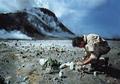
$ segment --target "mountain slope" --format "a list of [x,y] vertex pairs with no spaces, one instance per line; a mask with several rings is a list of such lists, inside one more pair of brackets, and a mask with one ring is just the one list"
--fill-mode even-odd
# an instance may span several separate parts
[[[0,30],[5,30],[6,32],[17,31],[22,32],[20,33],[24,34],[33,39],[41,39],[58,38],[70,38],[74,37],[74,33],[73,33],[62,24],[57,18],[54,13],[47,9],[43,8],[34,8],[30,9],[26,9],[22,11],[17,11],[16,13],[12,13],[0,14]],[[12,37],[9,37],[9,39],[12,39]],[[14,35],[14,37],[16,40],[17,38],[16,36],[16,39]],[[3,37],[3,39],[7,39],[5,38]]]

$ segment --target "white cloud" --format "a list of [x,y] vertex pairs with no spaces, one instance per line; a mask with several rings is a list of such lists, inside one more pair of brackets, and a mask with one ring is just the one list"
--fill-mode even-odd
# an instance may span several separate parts
[[15,12],[16,10],[20,10],[25,8],[29,8],[34,6],[34,0],[0,0],[0,12]]
[[106,0],[34,0],[34,1],[36,5],[36,6],[41,7],[43,7],[53,10],[58,17],[60,17],[64,15],[68,14],[74,11],[77,11],[73,13],[75,13],[81,11],[82,13],[83,10],[86,11],[100,5],[104,3]]
[[0,39],[31,39],[33,38],[29,37],[21,32],[16,30],[8,32],[4,30],[0,30]]
[[76,13],[79,13],[79,16],[85,14],[85,10],[87,12],[89,10],[104,3],[106,0],[11,0],[13,1],[7,0],[0,0],[0,11],[7,11],[9,12],[21,9],[33,7],[33,6],[36,7],[44,7],[49,9],[55,12],[55,14],[59,17],[63,17],[65,15],[73,14],[73,15],[75,14],[76,16]]
[[12,9],[12,11],[18,8],[17,3],[16,5],[16,0],[14,0],[11,2],[8,0],[0,0],[0,11],[5,12],[3,11],[7,12],[11,11]]

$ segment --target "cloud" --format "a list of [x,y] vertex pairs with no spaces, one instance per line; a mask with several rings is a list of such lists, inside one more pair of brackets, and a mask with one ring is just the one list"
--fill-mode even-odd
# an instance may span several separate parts
[[71,15],[71,14],[78,18],[81,17],[85,16],[89,10],[95,7],[100,5],[101,4],[105,2],[105,0],[11,0],[13,1],[7,0],[0,0],[0,11],[4,11],[9,12],[19,10],[26,8],[35,7],[42,7],[47,8],[53,11],[57,16],[57,17],[61,18],[65,16],[65,17]]
[[104,3],[106,1],[104,0],[58,0],[60,1],[56,0],[34,0],[35,3],[37,7],[44,7],[54,11],[57,16],[60,17],[64,17],[62,16],[67,15],[71,13],[74,14],[77,12],[82,11],[80,12],[85,11],[86,11],[97,6],[99,6],[99,5]]
[[21,32],[16,30],[8,32],[4,30],[0,30],[0,39],[12,39],[10,38],[15,39],[33,39],[27,36]]
[[[2,12],[6,11],[4,12],[8,12],[8,11],[16,9],[18,6],[16,4],[16,0],[14,0],[11,2],[8,0],[0,0],[0,11]],[[9,4],[9,2],[10,2],[10,3]]]
[[34,6],[34,0],[11,0],[13,1],[7,0],[0,0],[0,12],[15,12],[16,10],[20,10],[25,8],[29,8]]

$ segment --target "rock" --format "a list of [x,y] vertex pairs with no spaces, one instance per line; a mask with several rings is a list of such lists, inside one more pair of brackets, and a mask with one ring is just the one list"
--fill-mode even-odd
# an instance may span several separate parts
[[58,77],[54,77],[53,80],[58,80]]
[[110,80],[107,80],[107,83],[110,84]]
[[28,80],[28,76],[26,76],[23,78],[23,82],[24,81]]
[[76,67],[75,66],[74,62],[71,62],[70,65],[70,70],[72,70]]
[[[3,49],[8,50],[7,48],[2,45],[0,45],[4,47],[0,47],[0,74],[3,76],[2,77],[5,81],[5,83],[12,84],[98,84],[110,84],[114,83],[115,84],[119,84],[119,78],[118,80],[119,74],[119,64],[116,64],[115,68],[113,62],[116,61],[116,63],[119,63],[119,56],[116,54],[120,51],[115,51],[112,55],[112,53],[114,50],[109,54],[104,57],[112,56],[110,58],[112,65],[113,63],[112,67],[110,66],[108,66],[111,71],[107,71],[107,73],[106,74],[102,74],[98,72],[93,74],[93,72],[89,73],[90,74],[85,73],[81,74],[82,73],[75,70],[72,70],[73,68],[72,64],[73,65],[71,61],[73,61],[77,59],[80,59],[82,55],[81,54],[81,50],[77,50],[77,48],[71,48],[64,46],[63,50],[65,50],[65,53],[58,52],[56,51],[56,47],[58,48],[58,51],[61,51],[61,44],[60,46],[56,46],[55,47],[55,48],[50,50],[49,47],[52,45],[48,46],[47,47],[47,43],[43,43],[48,41],[43,41],[42,50],[39,46],[39,44],[37,45],[35,44],[39,43],[41,44],[41,41],[35,41],[31,40],[33,41],[19,41],[17,42],[18,46],[15,46],[16,41],[6,41],[5,45],[6,44],[12,46],[13,44],[13,47],[10,47],[10,50],[11,50],[15,53],[9,54],[12,52],[10,51],[9,51],[1,52]],[[66,67],[60,70],[59,67],[61,66],[57,65],[58,69],[54,69],[53,68],[52,64],[56,63],[55,61],[51,63],[52,62],[48,62],[48,65],[50,64],[51,65],[44,69],[46,70],[42,70],[42,66],[40,65],[44,65],[44,61],[43,64],[40,64],[40,59],[46,59],[50,57],[51,57],[53,61],[55,59],[61,63],[67,63],[65,64],[69,67],[66,68]],[[38,52],[40,54],[39,56],[35,56]],[[29,45],[30,43],[33,45],[35,45],[34,49],[33,46]],[[54,41],[58,43],[57,44],[62,42],[60,41],[57,42],[56,40]],[[29,46],[27,47],[21,48],[23,47],[21,46]],[[28,49],[31,51],[27,52],[27,50]],[[65,44],[67,45],[71,44],[69,43]],[[20,52],[23,52],[23,54],[20,54]],[[58,70],[60,72],[55,73]],[[14,48],[17,50],[12,50]],[[42,56],[40,53],[40,52],[42,52]],[[50,74],[46,74],[46,72],[48,73]],[[104,75],[109,74],[106,76]],[[17,51],[18,49],[19,51],[19,52]],[[44,52],[41,51],[44,50]],[[59,54],[59,56],[56,55]],[[68,55],[67,56],[67,57],[64,56]],[[75,52],[76,54],[73,53]],[[26,56],[28,57],[23,57]],[[86,67],[88,68],[87,65]],[[44,46],[45,44],[45,48]],[[115,45],[114,47],[116,47]],[[13,66],[14,64],[14,68]],[[78,68],[80,68],[79,66]],[[2,84],[4,84],[3,82]],[[71,51],[68,51],[69,50]],[[4,60],[5,59],[7,60]],[[64,71],[61,71],[62,70]],[[117,74],[114,74],[115,73]],[[12,77],[9,77],[10,76]],[[89,81],[86,81],[87,80]],[[101,82],[102,81],[104,82]]]
[[23,54],[23,52],[19,52],[22,54]]
[[69,67],[71,71],[72,70],[76,67],[75,66],[74,62],[69,62],[61,64],[59,68],[62,69],[67,68],[65,67]]
[[48,59],[41,58],[42,59],[39,59],[40,66],[41,64],[43,66]]
[[61,64],[59,68],[62,69],[63,69],[70,66],[70,63],[68,62],[66,63]]
[[64,71],[62,70],[60,70],[59,75],[60,78],[64,77]]
[[0,74],[0,84],[6,84],[5,81],[5,80]]
[[10,79],[13,77],[10,76],[8,76],[5,78],[6,84],[10,84]]
[[22,82],[19,84],[26,84],[26,82]]
[[97,72],[95,70],[93,73],[94,76],[97,76]]
[[23,56],[22,58],[27,58],[27,56]]
[[41,54],[37,53],[36,56],[39,56]]
[[49,74],[52,73],[52,68],[50,67],[48,67],[45,69],[45,73]]
[[120,52],[118,53],[116,54],[120,56]]

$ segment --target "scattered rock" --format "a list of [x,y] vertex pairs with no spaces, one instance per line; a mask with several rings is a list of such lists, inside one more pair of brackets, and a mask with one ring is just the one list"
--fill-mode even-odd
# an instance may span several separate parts
[[118,53],[116,54],[120,56],[120,52]]
[[23,54],[23,52],[19,52],[22,54]]
[[27,56],[23,56],[22,58],[27,58]]
[[[92,74],[94,73],[85,74],[80,80],[81,74],[81,73],[73,69],[73,65],[71,61],[79,61],[82,55],[81,53],[84,52],[77,48],[72,48],[70,45],[69,48],[65,46],[53,45],[47,46],[47,43],[40,43],[42,42],[40,41],[18,41],[6,41],[6,45],[2,45],[0,42],[0,74],[4,74],[4,76],[0,78],[0,84],[1,84],[1,81],[3,81],[2,84],[9,83],[12,84],[42,84],[40,83],[47,84],[88,84],[93,84],[100,83],[102,84],[100,80],[102,80],[106,82],[103,84],[110,84],[116,82],[114,83],[119,84],[118,80],[120,79],[115,78],[115,74],[110,75],[109,75],[105,77],[104,74],[100,75],[96,73]],[[120,56],[116,57],[118,55],[120,55],[119,51],[116,51],[117,49],[114,52],[114,54],[112,50],[110,54],[108,52],[108,56],[110,57],[112,65],[114,66],[113,62],[116,61],[116,67],[119,66],[119,59],[115,59],[119,57]],[[64,71],[60,71],[59,67],[59,60],[61,65],[61,63],[64,63],[69,62],[69,67],[67,68],[61,69]],[[45,66],[44,70],[42,70],[42,67],[46,62],[45,58],[46,59],[50,57],[51,58],[51,62],[47,62],[47,63]],[[5,46],[13,46],[9,48],[12,51],[9,51],[5,48],[8,48]],[[2,49],[7,50],[7,51],[1,53]],[[15,43],[17,42],[17,46],[15,46]],[[9,79],[8,75],[12,77]],[[69,45],[70,43],[66,44],[64,45]],[[56,59],[58,62],[58,63],[54,60]],[[15,65],[15,67],[12,67],[12,65]],[[11,54],[10,54],[11,52],[15,52]],[[104,79],[107,78],[108,78],[108,80]],[[88,80],[89,80],[89,82],[85,81]],[[16,48],[13,50],[11,49]],[[111,76],[110,78],[107,77]],[[113,49],[115,47],[114,45]],[[118,70],[117,70],[118,72],[120,71]],[[59,43],[58,41],[57,44]],[[115,58],[114,60],[112,59]],[[113,78],[112,75],[114,76]],[[97,78],[100,77],[99,79]],[[95,80],[93,79],[96,78]],[[45,44],[45,46],[43,45]],[[119,77],[118,75],[117,77]],[[119,53],[116,53],[117,52]],[[13,64],[10,64],[11,63]],[[116,69],[115,70],[116,72]],[[4,82],[5,80],[5,83]]]
[[0,74],[0,84],[6,84],[5,81],[5,80]]
[[15,46],[18,46],[17,42],[16,44],[15,42]]
[[67,76],[65,74],[64,70],[60,70],[59,75],[60,78],[66,78]]
[[39,56],[41,54],[37,53],[36,56]]

